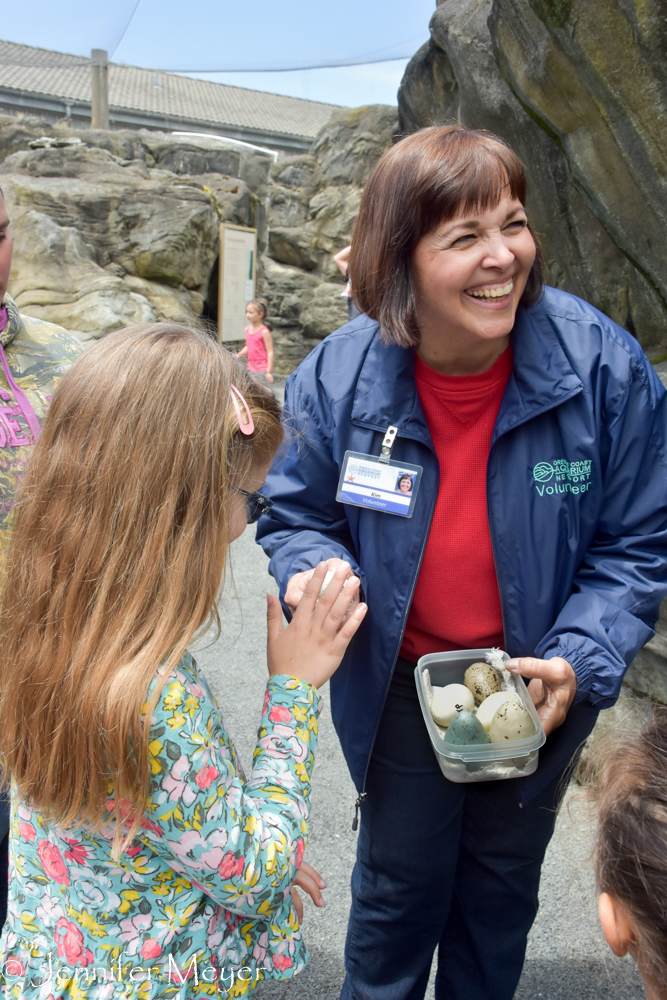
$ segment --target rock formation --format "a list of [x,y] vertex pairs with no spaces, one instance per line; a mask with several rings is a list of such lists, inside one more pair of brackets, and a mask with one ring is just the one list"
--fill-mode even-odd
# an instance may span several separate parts
[[97,337],[127,324],[170,318],[217,317],[219,220],[258,227],[257,292],[268,297],[276,347],[276,371],[289,373],[320,339],[347,320],[344,281],[331,257],[350,241],[363,186],[373,165],[391,141],[397,125],[396,107],[374,106],[337,112],[317,137],[309,153],[279,160],[207,139],[131,131],[77,131],[31,119],[0,118],[0,185],[4,190],[16,239],[10,290],[25,313],[57,322],[85,337]]
[[364,184],[375,162],[391,143],[397,122],[396,107],[379,105],[335,112],[314,142],[309,153],[279,160],[272,168],[268,218],[268,248],[264,260],[264,292],[269,302],[278,362],[284,370],[291,370],[319,340],[347,321],[347,304],[341,293],[346,285],[331,256],[350,242]]
[[441,0],[431,21],[431,39],[409,63],[399,93],[399,126],[405,133],[430,124],[459,120],[470,127],[490,129],[508,140],[526,164],[530,188],[528,211],[544,242],[548,282],[582,296],[635,334],[644,346],[655,351],[667,347],[667,282],[664,265],[667,188],[667,140],[664,127],[667,102],[667,33],[662,0],[648,0],[640,5],[626,0]]
[[188,319],[217,313],[217,264],[220,220],[258,227],[260,251],[266,244],[266,203],[270,156],[228,146],[211,139],[186,138],[147,132],[75,131],[31,119],[19,120],[0,116],[0,179],[12,222],[15,247],[10,289],[23,312],[61,324],[84,338],[97,337],[125,325],[164,319]]

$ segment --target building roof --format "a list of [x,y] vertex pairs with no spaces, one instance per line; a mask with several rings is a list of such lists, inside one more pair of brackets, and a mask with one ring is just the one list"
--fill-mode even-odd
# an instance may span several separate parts
[[[186,123],[218,129],[248,130],[259,135],[291,136],[303,143],[312,141],[337,106],[222,84],[180,75],[119,64],[108,63],[109,117],[125,123],[129,120],[123,112],[137,115],[137,126],[144,115],[173,127]],[[91,105],[91,78],[90,61],[86,58],[0,40],[0,86],[2,90],[55,98],[65,103]]]

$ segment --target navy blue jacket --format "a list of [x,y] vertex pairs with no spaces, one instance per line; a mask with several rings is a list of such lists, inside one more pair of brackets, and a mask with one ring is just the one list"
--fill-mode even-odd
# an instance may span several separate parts
[[[494,428],[487,470],[488,511],[503,617],[505,648],[511,656],[564,657],[575,670],[579,691],[565,723],[549,737],[536,774],[521,780],[521,799],[530,799],[564,766],[591,729],[600,708],[610,707],[617,698],[624,672],[640,647],[651,638],[662,598],[667,591],[667,407],[665,391],[636,340],[588,304],[567,293],[548,288],[532,309],[519,308],[511,337],[513,366]],[[299,430],[274,463],[265,487],[275,506],[258,524],[258,539],[271,558],[270,571],[284,592],[290,576],[332,556],[346,558],[360,577],[369,612],[331,683],[332,716],[355,784],[361,792],[374,740],[401,641],[429,530],[438,488],[439,466],[416,389],[412,350],[381,344],[377,323],[363,315],[325,339],[302,363],[286,384],[286,421]],[[399,428],[392,457],[425,469],[412,519],[339,503],[335,499],[344,454],[347,449],[379,456],[382,437],[391,423]],[[442,566],[442,573],[457,573],[457,566]]]

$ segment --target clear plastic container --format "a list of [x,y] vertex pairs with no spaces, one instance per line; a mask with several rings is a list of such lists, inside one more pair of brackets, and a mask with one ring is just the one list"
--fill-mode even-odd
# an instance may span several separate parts
[[[488,781],[527,776],[537,769],[540,748],[544,745],[546,738],[542,725],[522,678],[515,674],[516,691],[535,723],[537,734],[524,739],[479,745],[461,746],[445,743],[443,730],[433,720],[425,696],[423,682],[424,669],[428,669],[432,686],[436,687],[454,683],[462,683],[465,670],[475,662],[483,661],[490,648],[482,648],[429,654],[420,658],[415,669],[415,677],[420,705],[438,763],[445,777],[456,783]],[[503,660],[509,659],[508,654],[502,652]]]

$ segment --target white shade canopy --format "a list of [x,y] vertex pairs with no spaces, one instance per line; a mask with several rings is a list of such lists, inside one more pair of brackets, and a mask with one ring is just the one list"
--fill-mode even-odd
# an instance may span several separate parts
[[435,0],[336,0],[325,5],[321,0],[253,0],[248,4],[232,0],[162,0],[77,0],[26,0],[21,4],[8,4],[3,11],[1,33],[8,40],[88,57],[92,48],[105,49],[113,61],[153,68],[185,72],[222,72],[283,71],[321,67],[346,66],[409,58],[428,37],[428,21],[435,8]]

